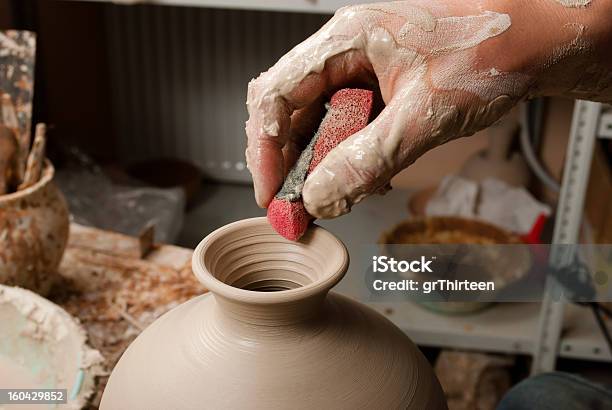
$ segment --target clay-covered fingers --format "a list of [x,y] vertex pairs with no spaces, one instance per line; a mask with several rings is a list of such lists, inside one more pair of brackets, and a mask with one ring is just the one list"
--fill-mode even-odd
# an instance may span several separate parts
[[303,200],[308,213],[318,218],[332,218],[348,213],[353,205],[359,202],[365,197],[373,193],[383,191],[388,185],[389,181],[396,171],[399,159],[396,144],[400,144],[406,131],[404,127],[394,130],[394,118],[397,113],[397,104],[392,103],[384,109],[375,120],[362,130],[348,138],[331,151],[307,178],[303,191]]
[[451,99],[437,97],[421,87],[421,82],[408,82],[398,92],[373,122],[341,143],[329,153],[306,179],[303,190],[303,201],[308,213],[317,218],[332,218],[348,213],[353,206],[371,194],[387,192],[392,177],[411,164],[427,151],[454,138],[469,135],[491,124],[510,108],[513,102],[507,98],[498,98],[485,107],[479,106],[474,99],[455,97]]
[[[361,49],[362,44],[351,40],[355,27],[339,23],[344,17],[334,16],[323,28],[285,55],[271,68],[249,83],[247,102],[249,117],[246,125],[247,141],[247,162],[253,177],[257,203],[263,207],[267,206],[281,185],[288,165],[283,154],[283,148],[293,158],[295,142],[291,130],[296,128],[291,119],[294,112],[310,106],[323,96],[327,96],[334,90],[362,77],[371,76],[371,67]],[[285,148],[288,142],[293,146]]]
[[302,151],[309,143],[317,129],[321,120],[325,113],[325,103],[324,105],[325,96],[321,95],[318,99],[306,107],[295,111],[291,117],[291,122],[289,134],[287,141],[283,149],[284,176],[286,176],[299,157]]
[[253,177],[256,200],[260,206],[266,206],[271,200],[270,192],[282,181],[284,170],[282,149],[285,144],[290,122],[290,109],[284,105],[278,104],[268,113],[275,116],[274,128],[264,126],[262,116],[251,114],[246,124],[247,143],[246,158],[248,167]]
[[[291,118],[294,111],[307,107],[323,92],[320,85],[322,81],[312,81],[313,75],[306,77],[299,82],[311,86],[287,85],[280,84],[281,79],[286,78],[286,74],[277,74],[271,70],[250,83],[247,102],[248,106],[249,118],[246,125],[247,143],[247,163],[253,177],[257,203],[263,207],[267,206],[283,181],[286,167],[282,150],[290,139],[291,135]],[[278,80],[273,77],[278,75]]]
[[[283,95],[276,94],[276,86],[268,86],[266,82],[255,81],[249,88],[249,98],[248,103],[249,119],[246,124],[247,142],[247,162],[253,177],[257,203],[263,207],[267,206],[282,184],[286,173],[295,161],[301,150],[316,130],[317,123],[322,117],[326,95],[331,86],[327,80],[328,72],[310,74],[306,77],[289,92]],[[259,87],[270,87],[263,90],[253,91]],[[250,96],[259,94],[259,98]]]

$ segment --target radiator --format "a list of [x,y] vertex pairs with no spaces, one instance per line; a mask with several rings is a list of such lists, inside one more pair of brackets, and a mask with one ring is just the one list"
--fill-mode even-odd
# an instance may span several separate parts
[[108,57],[113,99],[113,123],[120,159],[127,161],[136,161],[156,157],[174,157],[187,160],[199,166],[208,178],[223,181],[247,182],[251,180],[244,158],[246,143],[244,124],[247,118],[245,102],[248,81],[273,64],[277,59],[320,27],[330,17],[325,15],[142,5],[134,6],[109,5],[106,10],[109,51]]

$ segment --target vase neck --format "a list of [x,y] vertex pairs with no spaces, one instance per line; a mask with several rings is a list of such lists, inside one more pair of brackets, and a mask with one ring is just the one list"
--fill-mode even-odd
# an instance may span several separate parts
[[325,298],[330,289],[340,281],[348,268],[348,254],[345,247],[334,235],[315,225],[309,229],[299,242],[290,241],[277,234],[271,227],[266,218],[255,218],[236,222],[225,226],[208,235],[197,247],[193,256],[193,270],[197,277],[214,295],[219,313],[246,323],[277,325],[294,323],[309,319],[323,308]]
[[261,304],[229,299],[214,293],[215,300],[220,314],[230,319],[251,325],[264,326],[278,326],[293,325],[302,322],[306,322],[319,315],[323,309],[327,292],[310,296],[299,300]]

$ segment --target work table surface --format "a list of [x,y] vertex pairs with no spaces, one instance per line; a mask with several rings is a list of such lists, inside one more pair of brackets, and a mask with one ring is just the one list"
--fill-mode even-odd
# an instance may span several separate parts
[[[206,291],[191,272],[192,250],[169,245],[142,245],[138,238],[79,225],[72,223],[69,242],[59,269],[61,278],[54,288],[50,298],[80,320],[87,333],[89,344],[101,352],[105,359],[105,370],[108,374],[131,341],[147,326],[170,309]],[[98,388],[91,400],[91,408],[97,408],[108,375],[101,378]]]

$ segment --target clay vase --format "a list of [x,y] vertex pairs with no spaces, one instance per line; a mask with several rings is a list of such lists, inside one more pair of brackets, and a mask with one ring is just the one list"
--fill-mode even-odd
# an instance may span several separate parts
[[164,315],[147,328],[128,348],[112,372],[101,402],[101,410],[132,409],[160,410],[211,409],[404,409],[437,410],[447,408],[441,388],[428,362],[407,336],[383,316],[363,305],[330,291],[345,274],[348,264],[348,255],[345,247],[336,237],[320,227],[311,228],[300,242],[290,242],[274,232],[264,217],[235,222],[213,232],[200,243],[193,256],[193,269],[198,278],[211,292],[185,303]]
[[0,284],[18,286],[32,290],[42,295],[47,294],[53,282],[67,242],[69,230],[69,214],[65,200],[53,182],[54,168],[47,160],[40,180],[33,186],[16,192],[0,196]]

